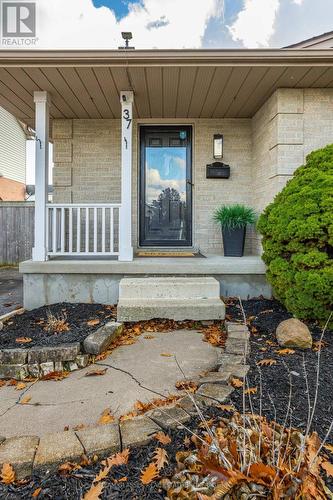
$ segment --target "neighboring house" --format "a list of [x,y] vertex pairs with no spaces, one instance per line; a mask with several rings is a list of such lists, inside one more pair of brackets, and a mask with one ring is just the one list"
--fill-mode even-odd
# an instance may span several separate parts
[[0,106],[0,201],[23,201],[25,198],[26,160],[26,136],[23,125],[11,114]]
[[299,42],[288,46],[284,48],[311,48],[318,49],[333,48],[333,31],[331,31],[326,33],[316,36],[310,38]]
[[[333,142],[333,49],[287,48],[283,49],[189,50],[0,51],[0,104],[10,110],[15,109],[17,118],[34,127],[37,133],[35,246],[32,260],[21,265],[24,275],[26,308],[62,300],[116,302],[120,277],[124,276],[171,275],[211,275],[220,278],[222,295],[270,295],[265,279],[265,267],[261,260],[260,238],[254,229],[248,232],[245,258],[224,258],[220,228],[212,220],[214,210],[221,204],[246,203],[260,213],[288,181],[309,152]],[[48,162],[47,151],[49,117],[54,148],[54,203],[47,203]],[[207,258],[140,258],[137,252],[167,250],[200,252]],[[230,166],[230,178],[211,178],[206,167],[217,160]],[[213,143],[215,135],[223,135],[223,158],[214,158]]]

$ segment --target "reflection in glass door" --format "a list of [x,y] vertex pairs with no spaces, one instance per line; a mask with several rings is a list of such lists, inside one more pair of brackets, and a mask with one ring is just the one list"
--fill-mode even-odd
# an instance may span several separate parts
[[191,165],[191,127],[141,127],[141,155],[140,212],[140,246],[191,246],[192,242],[191,228],[192,224],[192,206],[191,202],[192,188]]

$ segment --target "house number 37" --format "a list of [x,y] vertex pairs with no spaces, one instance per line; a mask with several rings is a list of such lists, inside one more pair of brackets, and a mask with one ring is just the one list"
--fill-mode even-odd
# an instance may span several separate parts
[[[130,116],[130,113],[128,109],[126,109],[123,114],[123,118],[127,123],[127,127],[125,128],[129,129],[131,124],[132,120]],[[125,147],[127,150],[128,148],[128,141],[126,137],[124,137]]]

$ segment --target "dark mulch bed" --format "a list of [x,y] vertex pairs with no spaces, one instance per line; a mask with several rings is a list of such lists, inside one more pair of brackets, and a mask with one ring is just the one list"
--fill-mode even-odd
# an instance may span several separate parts
[[[261,399],[263,415],[274,420],[276,410],[276,420],[280,423],[284,422],[288,405],[290,387],[289,378],[291,378],[292,393],[291,400],[291,416],[286,424],[303,429],[307,427],[308,411],[308,396],[303,365],[303,356],[307,373],[311,403],[313,402],[315,393],[318,353],[313,350],[295,350],[294,354],[282,356],[275,353],[279,348],[276,342],[275,333],[276,328],[280,322],[292,316],[276,300],[250,299],[243,304],[247,319],[250,320],[251,337],[250,341],[251,349],[251,354],[248,361],[251,367],[248,378],[250,387],[258,387],[257,393],[251,396],[254,412],[259,413]],[[333,378],[332,374],[333,356],[333,339],[332,332],[326,331],[324,338],[326,343],[321,352],[320,373],[318,398],[312,428],[324,439],[333,418]],[[228,317],[233,320],[242,320],[242,314],[237,300],[230,300],[227,309]],[[242,411],[242,389],[237,389],[230,398],[238,409]],[[314,341],[319,341],[321,334],[321,328],[314,324],[309,323],[308,325],[312,333]],[[258,368],[256,363],[263,359],[273,359],[277,361],[276,365]],[[262,381],[262,396],[260,396],[260,372]],[[333,442],[333,435],[331,434],[329,442]],[[247,399],[247,410],[249,410],[249,403]]]
[[[63,343],[82,342],[90,333],[111,320],[116,317],[115,309],[110,306],[95,304],[71,304],[62,303],[53,305],[46,306],[15,316],[9,321],[4,323],[4,327],[0,334],[0,349],[16,348],[18,347],[27,349],[37,346],[56,346]],[[58,318],[65,318],[70,330],[57,333],[50,332],[46,330],[48,319],[50,314]],[[15,339],[25,337],[32,339],[30,343],[17,343]],[[99,320],[98,324],[92,325],[86,324],[91,320]]]

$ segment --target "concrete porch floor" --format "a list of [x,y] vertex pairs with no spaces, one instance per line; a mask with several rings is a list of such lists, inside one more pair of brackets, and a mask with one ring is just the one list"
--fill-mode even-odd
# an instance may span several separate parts
[[271,297],[271,289],[266,280],[265,273],[265,266],[260,256],[245,256],[241,258],[226,257],[218,255],[206,255],[205,258],[189,258],[185,257],[159,258],[138,257],[130,262],[122,262],[117,260],[101,259],[55,259],[44,262],[27,261],[20,264],[20,270],[24,278],[24,307],[30,310],[45,305],[61,302],[114,304],[118,302],[120,280],[125,277],[180,276],[185,277],[208,276],[216,278],[220,284],[220,295],[224,297],[233,296],[238,296],[244,299],[258,296]]
[[60,257],[52,259],[46,262],[34,262],[30,260],[20,263],[20,273],[39,273],[98,274],[132,274],[163,275],[178,274],[209,275],[220,274],[229,275],[242,274],[265,275],[265,265],[260,256],[229,257],[213,254],[207,254],[203,257],[165,257],[161,258],[141,257],[135,257],[132,262],[123,262],[105,257],[91,257],[77,259],[74,257]]

